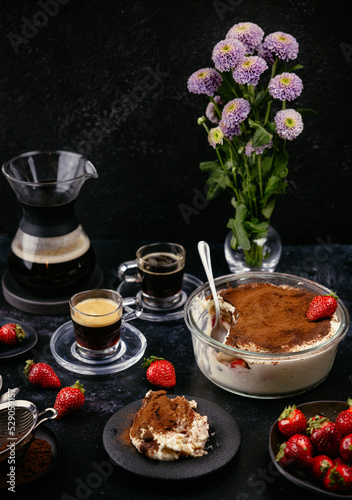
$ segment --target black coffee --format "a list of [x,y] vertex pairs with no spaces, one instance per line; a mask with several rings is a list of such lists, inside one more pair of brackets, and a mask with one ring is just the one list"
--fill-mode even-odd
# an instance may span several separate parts
[[82,287],[91,275],[95,265],[95,252],[91,246],[84,254],[74,259],[65,262],[47,263],[42,263],[32,262],[17,256],[12,250],[9,256],[8,263],[9,270],[14,279],[20,284],[27,288],[30,288],[39,293],[54,295],[70,292]]
[[77,323],[72,319],[77,343],[81,346],[91,350],[103,350],[108,349],[113,346],[119,341],[120,337],[121,319],[120,319],[115,323],[107,326],[91,327]]
[[170,253],[162,252],[152,253],[143,257],[143,261],[138,262],[139,271],[142,278],[141,285],[141,289],[146,295],[157,298],[166,298],[171,297],[177,294],[181,291],[182,287],[184,268],[184,261],[178,256]]

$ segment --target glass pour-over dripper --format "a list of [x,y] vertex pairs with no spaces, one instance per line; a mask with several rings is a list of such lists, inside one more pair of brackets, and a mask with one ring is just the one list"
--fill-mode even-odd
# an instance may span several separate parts
[[98,177],[95,167],[80,154],[64,151],[42,152],[36,151],[22,154],[2,165],[2,171],[13,189],[23,209],[23,215],[16,234],[12,242],[8,263],[9,272],[17,283],[39,294],[55,296],[76,291],[82,288],[90,277],[95,265],[95,254],[88,237],[77,219],[74,207],[75,201],[85,180]]

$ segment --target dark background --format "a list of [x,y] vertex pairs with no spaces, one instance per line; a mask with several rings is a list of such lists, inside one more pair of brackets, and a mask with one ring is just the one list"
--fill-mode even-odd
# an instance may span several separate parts
[[[226,223],[232,215],[229,199],[225,193],[212,202],[204,202],[205,175],[198,167],[200,161],[213,159],[214,151],[208,145],[204,130],[195,122],[204,112],[207,101],[205,97],[187,93],[187,79],[196,69],[213,65],[210,59],[213,46],[224,37],[233,24],[247,20],[259,24],[265,32],[284,31],[296,37],[300,45],[298,61],[306,67],[299,72],[304,84],[304,91],[293,107],[315,108],[319,116],[305,120],[304,134],[288,145],[290,160],[287,193],[278,200],[272,221],[282,237],[283,244],[351,243],[351,101],[352,43],[351,22],[347,12],[349,1],[249,0],[179,0],[162,2],[150,0],[55,0],[0,2],[0,163],[22,152],[38,149],[70,149],[85,154],[97,168],[100,179],[87,181],[77,202],[78,217],[91,238],[115,238],[127,240],[223,241],[227,232]],[[20,209],[7,181],[0,175],[0,233],[11,236],[19,225]],[[50,16],[42,10],[51,7]]]

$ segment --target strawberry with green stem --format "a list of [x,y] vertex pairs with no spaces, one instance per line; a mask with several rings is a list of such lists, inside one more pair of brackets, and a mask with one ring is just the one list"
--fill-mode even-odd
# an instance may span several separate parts
[[307,318],[311,321],[319,321],[319,320],[331,318],[335,312],[337,308],[337,303],[338,297],[333,291],[329,294],[325,295],[319,295],[313,298],[309,305],[307,313]]
[[61,383],[58,377],[51,366],[47,364],[42,362],[36,363],[32,360],[27,360],[24,370],[24,373],[28,379],[32,384],[43,388],[61,388]]
[[19,324],[11,323],[5,323],[0,329],[0,344],[10,345],[12,346],[17,344],[22,341],[26,335],[23,329]]
[[61,419],[73,411],[80,409],[83,405],[85,401],[85,395],[84,397],[85,390],[78,380],[77,380],[74,385],[62,388],[57,395],[55,402],[54,407],[58,412],[57,419]]
[[163,358],[161,358],[154,356],[152,356],[144,360],[143,367],[147,369],[146,374],[148,381],[152,384],[164,388],[170,388],[176,385],[176,376],[174,367],[171,362]]

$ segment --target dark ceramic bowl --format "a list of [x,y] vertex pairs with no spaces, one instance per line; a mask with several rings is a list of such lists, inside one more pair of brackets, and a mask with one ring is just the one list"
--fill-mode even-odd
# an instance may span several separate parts
[[[322,497],[341,499],[352,499],[352,494],[333,493],[324,489],[323,485],[320,485],[309,480],[303,473],[297,472],[289,472],[282,467],[277,463],[275,458],[279,450],[280,444],[287,440],[280,432],[278,428],[278,421],[276,420],[271,429],[269,439],[269,453],[273,462],[280,473],[287,479],[294,484]],[[340,411],[347,410],[349,406],[346,402],[332,401],[316,401],[302,404],[296,407],[303,412],[307,419],[311,418],[318,414],[328,417],[331,421],[335,421]]]

